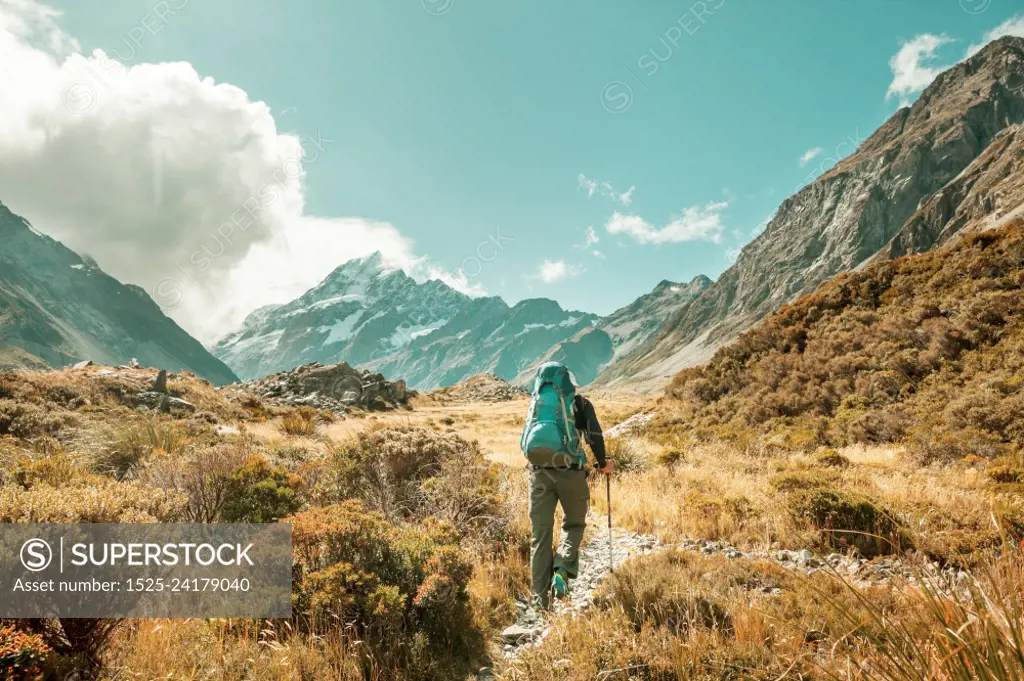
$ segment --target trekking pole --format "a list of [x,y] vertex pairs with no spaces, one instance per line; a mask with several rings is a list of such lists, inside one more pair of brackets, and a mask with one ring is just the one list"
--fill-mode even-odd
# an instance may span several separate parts
[[612,531],[611,506],[610,479],[610,474],[606,473],[607,516],[608,530],[609,556],[609,580],[610,594],[614,596],[614,574],[613,551]]

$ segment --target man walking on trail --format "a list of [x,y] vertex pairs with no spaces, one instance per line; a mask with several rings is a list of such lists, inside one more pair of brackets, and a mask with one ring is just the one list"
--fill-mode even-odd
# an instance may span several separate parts
[[[608,475],[614,470],[614,461],[606,459],[603,435],[592,402],[576,393],[576,387],[568,368],[558,362],[547,362],[539,367],[535,378],[530,406],[521,440],[521,448],[529,463],[530,491],[530,515],[532,531],[531,556],[531,579],[534,598],[544,608],[549,606],[551,593],[560,598],[568,595],[568,581],[577,575],[579,550],[585,529],[589,498],[584,441],[589,445],[597,462],[596,469]],[[558,503],[562,506],[563,520],[560,544],[557,553],[552,552],[555,510]]]

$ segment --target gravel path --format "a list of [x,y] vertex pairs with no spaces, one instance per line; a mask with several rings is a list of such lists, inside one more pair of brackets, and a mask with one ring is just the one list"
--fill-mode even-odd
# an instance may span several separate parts
[[[797,551],[781,549],[743,551],[726,541],[689,538],[671,544],[661,542],[653,536],[636,534],[615,529],[610,539],[607,530],[603,528],[581,548],[579,576],[570,582],[570,599],[555,602],[547,621],[562,614],[583,612],[592,605],[596,591],[609,575],[609,541],[615,568],[635,557],[671,548],[694,551],[706,555],[720,554],[732,559],[769,560],[787,568],[811,574],[823,570],[834,571],[852,584],[862,586],[887,581],[895,576],[915,582],[915,569],[900,559],[891,557],[878,558],[871,560],[836,553],[820,556],[806,549]],[[503,652],[506,660],[515,659],[522,651],[539,644],[551,629],[544,619],[538,619],[526,603],[519,602],[520,621],[503,632],[504,645]],[[941,574],[953,584],[968,579],[966,573],[947,570]],[[937,566],[930,566],[938,574]]]

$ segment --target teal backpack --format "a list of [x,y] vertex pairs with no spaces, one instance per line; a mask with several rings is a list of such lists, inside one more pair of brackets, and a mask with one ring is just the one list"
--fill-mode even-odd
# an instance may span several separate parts
[[574,465],[579,466],[586,464],[586,456],[582,446],[580,435],[575,426],[573,408],[576,393],[568,368],[557,362],[547,362],[538,368],[534,383],[530,405],[521,439],[521,449],[530,463],[539,467],[562,468]]

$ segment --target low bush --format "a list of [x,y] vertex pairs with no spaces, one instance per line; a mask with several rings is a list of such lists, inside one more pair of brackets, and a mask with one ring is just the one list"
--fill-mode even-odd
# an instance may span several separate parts
[[75,479],[75,486],[54,487],[46,484],[37,484],[28,489],[10,486],[0,487],[0,523],[132,523],[169,522],[180,518],[187,501],[184,495],[174,490],[166,490],[142,486],[136,483],[119,482],[98,476],[86,476]]
[[53,652],[40,635],[23,632],[12,626],[0,627],[0,678],[13,681],[42,681],[46,662]]
[[817,464],[825,467],[842,469],[849,467],[850,463],[849,459],[844,456],[834,449],[830,448],[822,448],[815,452],[812,456],[813,461]]
[[279,467],[271,466],[262,456],[252,455],[247,458],[227,476],[222,517],[227,522],[238,522],[259,523],[272,522],[298,511],[302,504],[296,494],[302,483],[301,478]]
[[612,601],[623,608],[625,612],[632,620],[638,632],[645,626],[665,627],[675,635],[685,634],[695,628],[714,629],[730,635],[733,630],[732,618],[725,608],[711,599],[689,581],[694,577],[692,570],[692,560],[685,554],[673,551],[645,561],[642,568],[630,564],[615,574],[615,589]]
[[892,514],[864,496],[836,489],[836,482],[826,475],[813,471],[792,471],[776,475],[770,480],[771,487],[781,494],[784,507],[794,520],[808,524],[820,532],[825,544],[835,549],[844,550],[851,548],[868,557],[897,553],[909,547],[911,543]]
[[181,452],[191,443],[188,433],[183,425],[168,418],[151,417],[133,420],[114,426],[107,427],[93,445],[94,468],[99,472],[121,480],[135,475],[137,467],[148,459]]
[[232,475],[251,454],[248,446],[242,442],[230,442],[210,447],[194,448],[177,457],[162,457],[148,463],[139,473],[139,483],[158,488],[175,490],[183,494],[186,500],[183,517],[186,522],[207,523],[221,519],[221,513],[232,489]]
[[73,413],[60,409],[46,409],[37,405],[8,399],[0,399],[0,436],[8,434],[18,438],[25,439],[49,435],[57,435],[63,430],[75,424],[77,420]]
[[482,637],[473,622],[466,585],[473,570],[457,546],[457,535],[448,527],[430,521],[419,526],[390,524],[384,517],[353,501],[337,505],[310,509],[287,519],[292,525],[294,553],[297,570],[294,585],[294,610],[301,626],[317,633],[337,626],[339,622],[352,623],[355,636],[364,643],[365,668],[401,671],[401,679],[463,678],[471,665],[481,655]]
[[311,407],[301,407],[291,411],[282,417],[281,421],[280,428],[285,434],[296,436],[312,437],[318,432],[319,426],[319,414],[317,410]]
[[504,532],[506,521],[501,515],[498,477],[494,465],[487,462],[476,443],[467,441],[454,433],[418,428],[384,428],[369,430],[340,445],[333,454],[315,496],[330,501],[357,499],[390,519],[422,519],[432,516],[452,523],[462,535],[473,533],[496,537]]
[[646,454],[640,447],[636,440],[628,436],[618,436],[614,437],[608,437],[604,439],[607,457],[615,460],[616,469],[624,472],[645,470],[648,466],[648,458]]

